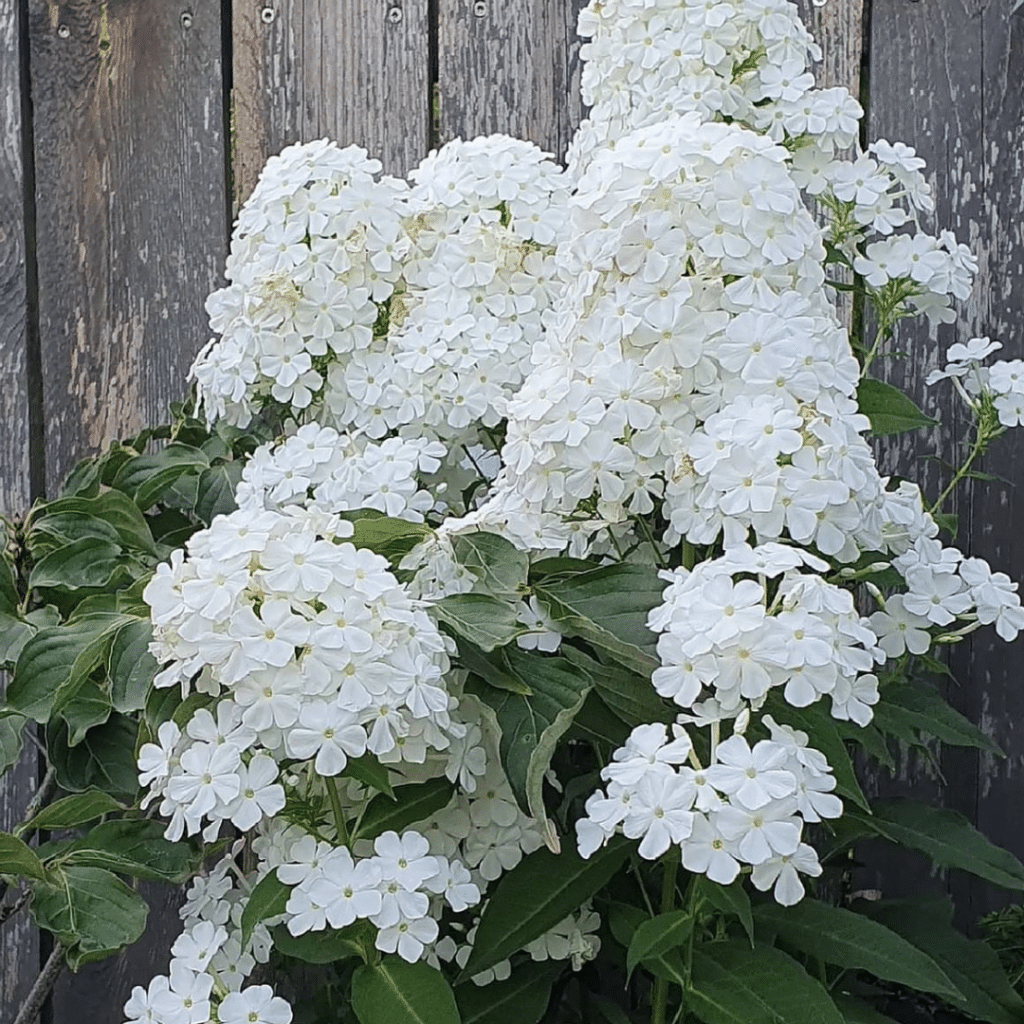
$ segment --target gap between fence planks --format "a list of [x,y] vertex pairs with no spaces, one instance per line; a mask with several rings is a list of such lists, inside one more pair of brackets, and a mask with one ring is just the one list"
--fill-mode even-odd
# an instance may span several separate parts
[[[30,423],[27,374],[28,314],[20,68],[20,13],[17,0],[0,0],[0,429],[0,512],[13,513],[26,509],[30,499]],[[39,936],[24,908],[0,928],[0,1024],[8,1024],[28,994],[40,965]],[[29,743],[18,762],[0,779],[0,831],[10,831],[20,820],[37,784],[36,751]],[[8,891],[5,902],[13,902],[17,892]],[[6,685],[0,673],[0,690]]]

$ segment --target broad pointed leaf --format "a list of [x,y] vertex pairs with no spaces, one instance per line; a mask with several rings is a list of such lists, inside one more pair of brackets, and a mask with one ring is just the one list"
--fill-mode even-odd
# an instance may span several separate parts
[[536,851],[500,879],[487,904],[478,927],[473,950],[459,980],[472,977],[517,952],[561,921],[607,884],[626,859],[632,844],[621,837],[617,837],[586,861],[570,848],[557,855],[546,849]]
[[452,541],[456,560],[478,580],[477,589],[503,600],[516,600],[525,589],[529,568],[529,556],[499,535],[483,531],[457,535]]
[[754,915],[758,923],[769,926],[782,940],[786,946],[840,967],[862,969],[881,979],[954,1000],[960,996],[954,984],[933,960],[899,935],[865,916],[811,899],[805,899],[791,907],[783,907],[773,902],[761,904]]
[[361,1024],[460,1024],[460,1017],[453,992],[442,974],[424,961],[410,964],[397,957],[387,957],[374,966],[362,965],[355,972],[352,983],[352,1007]]

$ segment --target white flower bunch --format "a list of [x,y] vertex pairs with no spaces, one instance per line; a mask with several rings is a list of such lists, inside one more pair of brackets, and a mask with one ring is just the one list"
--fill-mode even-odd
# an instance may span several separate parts
[[465,728],[450,717],[455,704],[443,681],[449,667],[448,646],[431,617],[393,576],[385,559],[342,540],[353,528],[339,519],[291,505],[286,511],[241,511],[217,518],[209,529],[193,535],[186,550],[161,567],[144,592],[154,623],[154,651],[167,665],[155,681],[157,686],[180,684],[184,695],[196,675],[199,690],[218,700],[215,711],[197,710],[182,732],[171,722],[161,726],[158,744],[146,744],[139,753],[143,784],[150,786],[150,800],[162,797],[161,812],[170,818],[168,838],[197,832],[202,818],[209,820],[208,839],[225,819],[246,830],[284,805],[277,768],[285,760],[309,761],[320,776],[336,777],[351,759],[370,753],[384,759],[423,761],[427,748],[444,749]]
[[228,287],[212,294],[206,304],[216,337],[198,356],[190,374],[197,384],[198,406],[210,422],[218,418],[245,427],[264,404],[271,401],[302,411],[322,397],[326,366],[336,358],[370,347],[382,304],[390,297],[400,276],[402,260],[411,244],[403,223],[408,214],[408,184],[392,177],[377,178],[382,165],[357,146],[342,149],[325,139],[311,144],[290,146],[268,161],[254,190],[238,215],[226,268]]
[[342,435],[332,428],[309,422],[281,442],[261,445],[245,463],[235,499],[241,511],[279,510],[294,504],[330,514],[371,508],[391,517],[421,522],[436,500],[423,486],[423,478],[438,471],[448,452],[441,443],[423,438],[391,437],[377,443],[358,435]]
[[813,848],[801,841],[803,823],[841,816],[843,803],[831,793],[836,784],[824,755],[807,745],[807,734],[775,723],[768,715],[764,720],[773,735],[752,745],[739,733],[713,747],[711,763],[705,768],[696,757],[691,740],[681,725],[674,725],[672,740],[664,724],[639,725],[601,773],[608,785],[587,798],[587,816],[576,821],[579,852],[588,858],[620,830],[628,838],[641,840],[637,852],[646,859],[657,859],[673,844],[680,846],[683,866],[726,886],[736,879],[742,863],[753,865],[752,882],[762,891],[774,887],[775,898],[785,906],[797,902],[805,893],[797,873],[818,876],[822,871]]
[[851,592],[826,582],[820,575],[798,571],[805,566],[821,570],[827,567],[818,558],[790,547],[772,543],[752,550],[747,545],[731,549],[722,557],[699,564],[692,572],[682,568],[661,573],[670,582],[661,605],[652,611],[647,625],[660,635],[657,648],[662,665],[652,673],[655,690],[685,710],[697,713],[703,722],[736,717],[746,710],[759,710],[772,687],[782,687],[785,700],[794,707],[805,707],[825,696],[832,696],[832,715],[866,725],[872,716],[868,705],[878,700],[871,668],[884,659],[868,621],[857,614]]

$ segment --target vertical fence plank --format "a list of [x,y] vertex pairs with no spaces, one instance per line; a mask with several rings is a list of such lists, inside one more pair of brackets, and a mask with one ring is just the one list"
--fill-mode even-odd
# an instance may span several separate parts
[[236,208],[250,193],[267,158],[288,144],[327,136],[342,145],[359,144],[382,161],[386,172],[404,176],[428,151],[431,115],[428,0],[233,0],[233,189]]
[[[0,512],[11,517],[25,512],[30,499],[28,378],[27,374],[28,312],[26,272],[23,131],[21,112],[21,21],[17,0],[0,0]],[[38,936],[25,909],[0,929],[0,1024],[9,1024],[28,993],[40,965]],[[20,820],[36,786],[36,751],[30,744],[20,760],[0,780],[0,831],[10,831]]]
[[[982,64],[972,72],[978,77],[982,102],[983,138],[980,148],[972,152],[972,186],[977,188],[984,205],[978,226],[983,262],[977,290],[980,313],[977,332],[1003,342],[1002,359],[1024,358],[1024,96],[1020,85],[1024,75],[1024,17],[1009,14],[1012,4],[985,4],[980,17]],[[986,835],[1024,859],[1024,839],[1017,814],[1024,777],[1024,695],[1019,684],[1020,647],[1010,648],[988,627],[974,636],[970,644],[971,672],[961,680],[969,714],[980,722],[1007,754],[1005,759],[982,757],[976,785],[976,824]],[[1015,580],[1024,580],[1024,546],[1020,539],[1020,517],[1024,512],[1020,490],[1024,482],[1024,438],[1018,428],[996,442],[984,468],[1005,478],[1010,482],[982,482],[975,486],[970,533],[970,553],[987,559],[994,569],[1005,571]],[[966,895],[971,919],[1019,898],[988,886],[974,885]]]
[[47,482],[51,491],[74,459],[95,450],[114,436],[166,418],[166,403],[184,395],[186,369],[208,333],[202,301],[217,280],[226,247],[220,0],[153,3],[143,0],[76,0],[58,5],[47,0],[30,0],[30,42],[37,180],[41,340],[47,434]]
[[459,137],[468,138],[498,132],[531,140],[561,159],[584,110],[579,94],[579,41],[575,29],[577,17],[586,0],[443,0],[438,11],[439,96],[440,142]]
[[[889,357],[877,368],[890,382],[907,389],[926,412],[940,420],[939,427],[903,436],[886,445],[885,471],[902,473],[922,482],[926,495],[936,496],[948,477],[937,462],[924,460],[935,452],[951,459],[964,437],[964,416],[951,388],[923,386],[927,372],[944,361],[945,350],[951,342],[987,332],[989,298],[985,284],[991,251],[982,168],[984,140],[982,0],[954,0],[938,5],[923,5],[902,0],[873,0],[871,12],[869,120],[870,136],[908,142],[928,163],[928,175],[935,191],[936,211],[922,227],[933,233],[949,227],[979,255],[979,279],[956,324],[931,330],[926,322],[906,321],[899,326]],[[952,807],[977,822],[978,759],[975,752],[948,748],[939,752],[944,781],[927,778],[918,765],[901,774],[901,792]],[[980,719],[987,684],[967,644],[952,652],[951,666],[959,684],[948,687],[954,705],[975,722]],[[902,855],[885,861],[889,895],[922,891],[922,860]],[[960,544],[967,551],[976,533],[971,488],[965,485],[947,510],[960,513]],[[941,883],[956,898],[961,924],[970,924],[976,884],[960,875]],[[1011,656],[1005,646],[999,654],[1005,663]],[[981,484],[998,494],[1000,484]]]
[[[166,419],[168,402],[184,396],[188,366],[207,335],[204,296],[216,285],[226,250],[224,108],[221,78],[221,6],[219,0],[151,3],[147,0],[29,0],[30,65],[34,114],[40,325],[46,429],[47,487],[51,495],[70,464],[117,436]],[[148,933],[126,953],[64,977],[53,996],[53,1020],[119,1024],[131,985],[145,982],[167,962],[169,943],[179,930],[176,889],[152,889]]]
[[817,6],[810,0],[796,0],[806,25],[822,48],[822,61],[815,69],[816,84],[820,87],[844,86],[856,97],[860,96],[861,80],[861,67],[864,50],[864,16],[865,0],[831,0],[823,6]]

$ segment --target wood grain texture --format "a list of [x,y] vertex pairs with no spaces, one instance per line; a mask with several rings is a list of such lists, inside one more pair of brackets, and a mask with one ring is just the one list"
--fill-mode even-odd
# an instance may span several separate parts
[[[27,364],[28,325],[21,83],[21,24],[18,0],[0,0],[0,429],[0,513],[15,516],[26,511],[30,498],[29,461],[30,456]],[[0,929],[0,1024],[9,1024],[29,992],[40,967],[39,938],[24,908]],[[10,831],[21,819],[37,784],[36,750],[29,745],[18,764],[11,767],[0,780],[0,831]],[[17,898],[15,892],[7,892],[7,903]],[[0,674],[0,690],[6,683]]]
[[116,436],[167,418],[167,403],[183,396],[188,367],[208,333],[203,305],[206,294],[216,285],[225,252],[226,219],[220,7],[218,0],[151,3],[145,0],[30,0],[30,50],[34,111],[41,351],[43,359],[48,491],[52,492],[71,463]]
[[810,0],[795,0],[805,24],[814,36],[822,50],[822,61],[814,68],[816,83],[821,88],[844,86],[856,97],[860,95],[862,58],[864,53],[864,26],[865,4],[872,0],[830,0],[823,6],[818,6]]
[[586,4],[580,0],[438,0],[438,38],[440,142],[457,137],[469,138],[498,132],[531,140],[561,159],[584,110],[579,93],[579,39],[575,29],[578,11]]
[[[907,141],[928,161],[928,174],[936,194],[937,210],[923,227],[934,233],[947,227],[979,257],[979,275],[969,301],[958,305],[958,323],[932,331],[925,322],[907,321],[900,326],[891,356],[880,368],[888,380],[906,388],[941,426],[904,437],[887,447],[886,470],[906,473],[924,482],[926,493],[934,497],[949,477],[939,463],[922,461],[935,452],[951,459],[966,435],[964,410],[948,387],[924,388],[926,372],[941,364],[948,344],[980,335],[1005,333],[1010,356],[1021,355],[1021,282],[1006,286],[1024,258],[1019,228],[1006,220],[1019,207],[1021,135],[1019,86],[1024,70],[1020,31],[998,14],[1005,6],[977,0],[950,0],[941,4],[910,3],[905,0],[873,0],[871,12],[869,135]],[[1019,656],[988,628],[952,652],[950,663],[957,681],[947,687],[951,702],[970,719],[983,725],[1011,754],[1005,762],[979,757],[976,752],[946,747],[941,752],[942,785],[909,771],[903,778],[903,791],[960,810],[996,842],[1024,857],[1024,837],[1007,810],[1018,798],[1024,755],[1024,733],[1019,724],[1023,707],[1013,667]],[[967,553],[988,557],[995,567],[1019,578],[1024,570],[1024,548],[1014,544],[1013,487],[997,482],[963,484],[946,510],[960,514],[960,546]],[[959,923],[971,926],[982,911],[1004,903],[1007,895],[956,873],[944,883],[956,900]],[[1019,441],[1006,437],[993,451],[989,468],[1021,483]],[[919,867],[908,863],[904,872],[888,871],[890,893],[921,891]],[[1004,95],[1017,90],[1007,109],[988,94],[1002,77]]]
[[[961,172],[961,189],[975,188],[982,204],[974,246],[982,260],[974,297],[977,308],[974,332],[1003,342],[1002,359],[1024,358],[1024,88],[1024,17],[1009,15],[1010,5],[988,3],[981,6],[972,22],[979,40],[980,64],[973,67],[957,62],[959,81],[977,85],[981,103],[982,129],[981,146],[970,154],[970,176]],[[1024,860],[1024,837],[1016,811],[1024,785],[1024,694],[1020,686],[1021,642],[1009,647],[989,627],[974,635],[965,654],[969,659],[969,674],[961,675],[963,710],[984,727],[1008,755],[1005,759],[982,757],[964,801],[981,831]],[[1018,580],[1024,580],[1024,543],[1021,538],[1021,517],[1024,513],[1024,438],[1018,428],[996,441],[983,467],[1006,481],[974,483],[967,550]],[[972,884],[956,894],[970,920],[1007,903],[1009,895],[992,887]],[[946,773],[952,778],[961,766],[950,762]]]
[[29,499],[29,425],[27,379],[28,312],[25,243],[23,158],[22,151],[20,20],[17,0],[0,0],[0,422],[3,426],[0,438],[0,513],[15,515],[25,512]]
[[235,209],[251,191],[268,156],[297,141],[308,141],[326,136],[342,145],[359,144],[384,163],[385,172],[404,176],[429,150],[431,108],[430,93],[428,0],[233,0],[233,168]]

